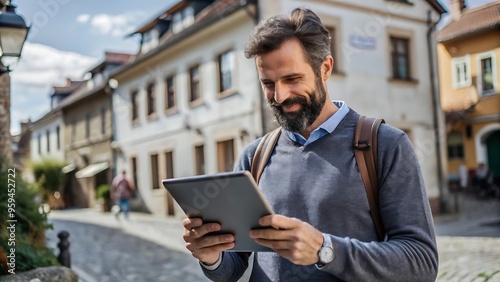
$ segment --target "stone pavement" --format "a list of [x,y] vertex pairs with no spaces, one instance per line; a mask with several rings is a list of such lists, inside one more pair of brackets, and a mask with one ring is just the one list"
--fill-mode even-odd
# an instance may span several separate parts
[[440,261],[438,277],[437,281],[479,281],[500,282],[500,200],[496,199],[492,199],[486,200],[477,198],[473,195],[467,194],[458,194],[457,200],[458,206],[458,213],[435,217],[434,219],[436,232],[438,236],[437,241],[439,251]]
[[[203,275],[196,261],[185,248],[182,236],[182,225],[180,219],[162,217],[139,213],[131,213],[131,222],[118,221],[109,213],[100,213],[93,209],[80,209],[77,210],[52,211],[49,216],[55,230],[48,231],[49,245],[55,249],[58,241],[56,233],[64,229],[70,232],[70,249],[72,257],[72,268],[80,275],[80,281],[86,282],[101,281],[208,281]],[[459,213],[434,217],[440,258],[440,267],[437,281],[500,281],[500,200],[478,200],[470,196],[459,195]]]

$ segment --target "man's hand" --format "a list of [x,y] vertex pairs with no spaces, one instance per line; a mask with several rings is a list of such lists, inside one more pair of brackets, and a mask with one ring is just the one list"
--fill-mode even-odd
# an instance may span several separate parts
[[298,265],[310,265],[318,262],[318,252],[323,243],[323,238],[322,233],[309,224],[298,219],[279,215],[269,215],[261,218],[259,224],[263,226],[269,226],[273,228],[261,229],[255,229],[250,231],[250,237],[256,240],[257,243],[270,248],[281,256]]
[[212,265],[216,263],[219,258],[221,252],[230,249],[234,247],[234,236],[230,234],[204,236],[208,233],[221,230],[221,225],[217,223],[212,223],[204,224],[201,218],[187,218],[182,222],[185,229],[183,237],[186,243],[186,247],[192,254],[196,258],[207,265]]

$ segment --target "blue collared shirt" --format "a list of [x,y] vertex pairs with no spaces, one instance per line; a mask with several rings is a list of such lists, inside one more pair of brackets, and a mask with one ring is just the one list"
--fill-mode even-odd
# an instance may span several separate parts
[[294,132],[287,132],[291,140],[303,146],[306,146],[318,140],[328,134],[334,131],[335,129],[347,114],[349,111],[349,109],[344,101],[340,101],[334,100],[333,103],[340,109],[336,112],[322,124],[319,127],[312,131],[307,141],[300,133]]

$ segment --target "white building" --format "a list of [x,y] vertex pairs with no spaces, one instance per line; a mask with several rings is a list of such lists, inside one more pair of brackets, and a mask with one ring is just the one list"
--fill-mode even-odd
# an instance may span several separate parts
[[45,160],[51,160],[60,161],[61,163],[65,162],[64,140],[63,135],[64,125],[62,113],[58,106],[60,102],[66,98],[73,91],[82,85],[82,81],[72,81],[68,79],[66,85],[61,87],[53,87],[53,92],[51,95],[51,110],[46,114],[31,124],[31,140],[30,145],[31,161],[35,163]]
[[246,42],[258,19],[289,11],[296,7],[308,7],[317,13],[331,32],[333,55],[336,62],[335,71],[328,83],[330,98],[342,100],[361,114],[383,117],[388,123],[407,131],[419,156],[431,204],[435,211],[439,211],[442,177],[439,144],[434,137],[443,124],[437,91],[434,37],[433,26],[444,11],[437,1],[315,1],[186,1],[180,2],[136,32],[142,34],[141,53],[136,61],[123,67],[111,75],[120,84],[113,95],[113,107],[115,126],[115,149],[118,153],[117,166],[129,170],[134,177],[146,206],[153,212],[164,214],[181,214],[161,186],[161,179],[230,170],[234,161],[248,143],[272,128],[253,60],[247,60],[243,53]]

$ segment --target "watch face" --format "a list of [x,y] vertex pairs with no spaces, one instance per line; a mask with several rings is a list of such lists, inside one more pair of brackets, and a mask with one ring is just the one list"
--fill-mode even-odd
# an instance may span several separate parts
[[332,261],[334,257],[334,253],[332,248],[330,247],[324,247],[322,248],[321,249],[319,255],[321,262],[326,263],[330,262]]

